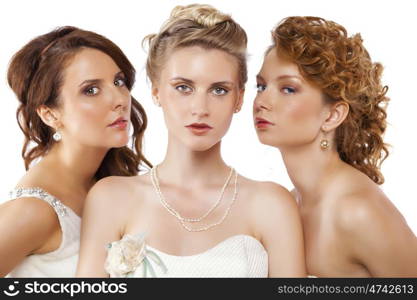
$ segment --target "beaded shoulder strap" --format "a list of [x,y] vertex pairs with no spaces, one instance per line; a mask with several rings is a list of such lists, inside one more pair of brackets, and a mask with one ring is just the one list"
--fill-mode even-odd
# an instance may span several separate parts
[[67,210],[60,200],[48,193],[42,189],[37,187],[35,188],[18,188],[13,190],[9,192],[9,199],[14,199],[22,197],[33,197],[38,198],[47,202],[51,205],[59,216],[67,216]]

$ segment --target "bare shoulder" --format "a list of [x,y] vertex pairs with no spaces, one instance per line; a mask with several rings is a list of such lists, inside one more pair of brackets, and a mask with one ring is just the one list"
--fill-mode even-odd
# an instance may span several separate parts
[[110,206],[120,206],[121,204],[125,204],[133,199],[141,199],[140,195],[143,190],[143,188],[146,184],[146,173],[145,175],[131,176],[110,176],[102,179],[97,182],[90,190],[87,197],[87,201],[99,202],[101,206],[102,205],[106,204]]
[[114,228],[118,228],[122,232],[132,218],[133,219],[137,216],[134,214],[140,211],[146,197],[148,174],[133,176],[128,177],[122,176],[112,176],[101,179],[92,187],[87,195],[83,213],[83,219],[93,223],[100,222],[111,219]]
[[36,236],[37,239],[45,241],[50,235],[53,232],[60,226],[57,215],[53,207],[48,203],[43,200],[33,197],[23,197],[8,201],[1,205],[0,206],[0,216],[2,227],[7,224],[7,228],[12,228],[15,233],[21,232],[32,236]]
[[138,213],[142,211],[143,193],[144,175],[130,177],[114,176],[107,177],[100,180],[92,187],[87,195],[83,213],[82,236],[84,235],[83,240],[85,244],[85,237],[102,237],[107,242],[121,238],[129,224],[133,220],[137,219]]
[[295,200],[289,191],[281,185],[271,182],[262,182],[244,179],[242,183],[246,183],[249,206],[250,225],[254,235],[260,240],[267,251],[270,259],[270,276],[289,276],[284,274],[293,274],[297,276],[305,274],[304,265],[303,242],[301,221],[297,205]]
[[376,226],[382,227],[394,225],[405,225],[405,220],[399,211],[389,199],[377,185],[369,179],[369,181],[363,181],[356,183],[353,181],[350,185],[349,189],[341,193],[334,202],[333,209],[335,218],[334,219],[338,228],[346,232],[355,232],[365,234],[368,230],[372,230]]
[[250,195],[251,200],[255,202],[263,202],[264,204],[271,203],[271,205],[281,205],[287,205],[295,202],[294,198],[290,192],[286,188],[281,185],[274,182],[266,181],[257,181],[246,178],[242,176],[241,184],[244,188],[246,194]]
[[284,218],[298,212],[296,201],[289,191],[283,186],[273,182],[265,181],[256,181],[242,177],[241,183],[244,188],[242,191],[247,196],[247,200],[252,212],[256,215],[266,217],[269,215],[274,218],[278,217],[280,218]]

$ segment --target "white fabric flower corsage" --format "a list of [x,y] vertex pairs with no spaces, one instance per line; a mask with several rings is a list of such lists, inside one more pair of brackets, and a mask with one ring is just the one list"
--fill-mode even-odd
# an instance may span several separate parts
[[140,234],[134,235],[125,234],[121,240],[110,243],[106,247],[108,251],[105,263],[105,271],[112,277],[131,277],[135,275],[135,271],[139,268],[142,263],[143,267],[143,277],[147,277],[148,271],[152,277],[156,277],[156,275],[151,261],[157,264],[165,274],[167,272],[167,268],[157,254],[152,251],[146,249],[145,238],[145,233]]

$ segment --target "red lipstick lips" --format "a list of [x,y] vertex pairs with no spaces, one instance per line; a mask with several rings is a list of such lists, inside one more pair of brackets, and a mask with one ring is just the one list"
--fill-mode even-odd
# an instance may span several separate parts
[[128,122],[125,118],[121,117],[120,117],[117,119],[112,123],[107,126],[109,127],[121,129],[125,129],[127,126]]
[[198,135],[203,135],[210,131],[212,128],[212,127],[205,123],[193,123],[184,127],[188,128],[193,134]]
[[275,125],[274,123],[270,122],[269,121],[262,118],[256,118],[255,121],[255,126],[259,129],[265,129],[269,126],[271,126]]

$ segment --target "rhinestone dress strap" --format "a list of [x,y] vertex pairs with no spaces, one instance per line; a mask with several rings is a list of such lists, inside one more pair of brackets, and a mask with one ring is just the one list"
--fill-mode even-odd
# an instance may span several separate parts
[[40,188],[18,188],[9,192],[9,199],[14,199],[22,197],[33,197],[38,198],[47,202],[51,205],[59,216],[67,216],[67,211],[66,207],[62,204],[62,202],[42,189]]

